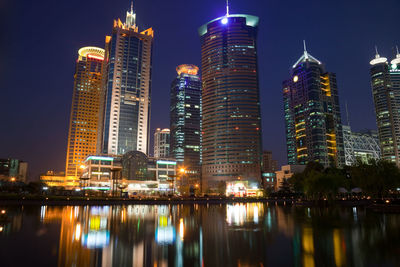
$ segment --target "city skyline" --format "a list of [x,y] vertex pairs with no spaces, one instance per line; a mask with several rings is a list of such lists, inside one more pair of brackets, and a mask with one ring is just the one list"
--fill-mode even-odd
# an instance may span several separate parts
[[[384,8],[388,16],[383,16],[372,25],[386,25],[387,36],[376,33],[363,38],[366,43],[359,47],[348,38],[338,38],[333,40],[347,40],[346,44],[328,44],[332,37],[315,34],[315,29],[294,31],[290,45],[285,44],[283,49],[274,57],[275,49],[285,41],[271,38],[268,31],[272,31],[274,21],[257,9],[257,3],[249,1],[251,3],[232,3],[232,13],[246,13],[258,15],[262,22],[259,31],[260,75],[261,105],[264,131],[263,138],[264,149],[272,150],[277,157],[280,164],[284,164],[286,159],[282,102],[279,83],[285,78],[287,68],[301,50],[301,40],[306,39],[310,49],[317,58],[324,58],[324,62],[337,73],[342,106],[347,99],[354,129],[369,128],[376,129],[369,78],[369,67],[368,62],[373,56],[373,45],[377,44],[381,55],[391,59],[395,57],[388,51],[400,40],[395,40],[389,29],[395,29],[388,23],[391,11],[400,5],[395,3]],[[105,37],[110,31],[112,19],[122,16],[129,6],[129,1],[120,1],[110,10],[106,8],[99,9],[102,19],[108,28],[94,31],[96,37],[90,36],[84,24],[80,30],[85,37],[67,35],[71,40],[66,48],[60,44],[65,55],[59,54],[56,63],[64,66],[62,74],[57,73],[47,81],[35,70],[31,70],[27,76],[35,79],[20,79],[17,87],[8,80],[4,85],[8,88],[1,106],[3,114],[10,114],[0,121],[7,129],[1,136],[2,157],[13,157],[28,161],[33,168],[31,174],[36,175],[49,169],[62,170],[65,161],[69,105],[71,98],[73,63],[72,56],[80,47],[91,44],[101,47]],[[168,127],[167,105],[161,103],[169,93],[169,78],[175,67],[182,62],[191,62],[199,64],[200,52],[196,30],[202,23],[224,14],[224,0],[219,4],[210,1],[212,8],[210,12],[201,7],[191,23],[182,29],[190,30],[190,41],[193,45],[190,50],[175,50],[177,59],[170,61],[159,55],[166,52],[162,48],[161,40],[155,45],[154,60],[163,63],[159,65],[153,62],[153,75],[154,79],[153,88],[154,105],[160,108],[152,111],[153,115],[150,132],[159,127],[163,128]],[[161,28],[159,18],[149,15],[149,9],[144,2],[138,1],[136,9],[141,18],[141,22],[154,27],[156,33],[167,43],[166,48],[172,48],[164,35],[175,35],[184,32],[168,27]],[[30,98],[38,101],[21,107],[25,100],[15,101],[6,101],[10,99],[18,99],[15,91],[25,92],[28,99],[31,93],[27,88],[39,90],[43,82],[44,99]],[[54,64],[52,59],[45,58],[40,66],[45,71]],[[347,60],[352,60],[353,73],[346,78]],[[16,71],[12,60],[6,57],[10,63],[4,73]],[[34,128],[38,121],[45,121],[46,125],[39,132]],[[367,13],[374,10],[372,1],[364,1],[369,8]],[[340,0],[332,11],[337,10],[343,4]],[[32,109],[31,114],[25,114],[19,110]],[[336,27],[331,27],[337,31],[343,24],[339,21]],[[70,18],[68,27],[77,27]],[[20,39],[10,37],[10,45]],[[33,67],[34,63],[27,60],[27,66]],[[294,5],[293,10],[301,10],[302,7]],[[49,133],[50,138],[45,134],[50,128],[53,132]],[[95,23],[88,20],[91,29]],[[282,36],[285,34],[275,32],[275,36]],[[43,56],[42,50],[38,49],[38,55]],[[43,8],[41,3],[33,8]],[[17,58],[27,53],[21,51]],[[280,8],[271,3],[269,7]],[[285,59],[276,59],[285,54]],[[383,14],[378,12],[383,7],[378,7],[376,13]],[[23,129],[19,122],[25,122]],[[350,8],[355,8],[354,4],[349,4]],[[359,22],[354,24],[362,24],[362,17]],[[26,20],[30,16],[21,16]],[[12,51],[22,45],[18,44]],[[62,91],[56,90],[62,86]],[[36,161],[36,155],[41,155]],[[78,5],[74,1],[71,5]],[[23,141],[18,144],[16,140]],[[22,71],[27,67],[22,66]],[[347,21],[345,15],[343,21]],[[54,7],[50,5],[47,9]],[[49,48],[49,44],[44,46]]]

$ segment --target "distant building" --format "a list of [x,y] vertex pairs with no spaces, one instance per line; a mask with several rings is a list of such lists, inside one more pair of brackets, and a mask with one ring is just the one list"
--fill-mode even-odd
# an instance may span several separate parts
[[163,129],[157,128],[154,134],[154,157],[157,158],[167,158],[169,157],[170,149],[170,129]]
[[371,159],[378,160],[380,159],[381,155],[378,136],[377,132],[372,130],[368,130],[361,132],[352,132],[350,126],[343,125],[344,148],[345,152],[345,164],[349,166],[353,165],[359,160],[367,164]]
[[238,181],[249,181],[249,184],[261,184],[261,159],[262,155],[261,132],[261,120],[260,109],[257,49],[257,37],[259,17],[243,14],[232,14],[228,13],[209,22],[198,28],[201,42],[202,100],[202,191],[208,191],[217,192],[221,184]]
[[283,82],[283,91],[286,133],[288,163],[291,165],[306,164],[312,161],[316,161],[327,167],[333,165],[340,167],[344,165],[344,151],[340,109],[338,91],[335,73],[327,72],[323,64],[307,52],[306,47],[304,47],[304,53],[297,62],[293,65],[289,79]]
[[270,151],[263,151],[262,159],[263,165],[263,172],[268,172],[273,173],[278,170],[278,164],[277,160],[274,160],[272,156],[272,152]]
[[0,159],[0,180],[7,180],[12,181],[27,182],[28,164],[28,163],[17,159],[13,159],[7,158],[9,159]]
[[397,55],[395,59],[392,60],[390,66],[386,57],[381,57],[376,50],[376,57],[370,62],[371,66],[370,70],[372,91],[375,108],[376,118],[378,129],[378,134],[380,142],[380,146],[382,155],[382,159],[393,162],[400,168],[400,54],[397,50]]
[[83,47],[78,52],[74,77],[74,84],[70,116],[67,149],[66,164],[66,176],[70,177],[69,182],[78,184],[79,178],[82,172],[81,166],[88,155],[92,154],[96,154],[96,149],[97,145],[100,110],[100,101],[102,88],[102,75],[104,56],[104,49],[93,47]]
[[122,155],[130,151],[140,151],[148,155],[149,137],[150,113],[151,91],[152,48],[154,33],[152,27],[140,33],[136,23],[136,14],[131,6],[130,12],[127,12],[125,24],[120,19],[114,20],[114,24],[111,36],[106,36],[105,59],[105,101],[103,102],[104,120],[102,142],[102,154]]
[[303,172],[306,166],[307,165],[285,165],[281,167],[281,170],[277,171],[276,174],[276,179],[275,190],[278,191],[280,186],[281,186],[284,181],[292,177],[295,173],[299,173]]
[[270,189],[275,190],[277,187],[277,183],[276,172],[263,172],[262,175],[262,182],[264,189]]
[[48,171],[44,174],[40,175],[40,181],[46,184],[47,186],[52,187],[65,187],[66,185],[65,176],[65,172],[58,172],[52,171]]
[[170,98],[170,157],[176,159],[179,168],[184,168],[187,174],[187,178],[190,180],[190,184],[194,184],[199,183],[200,177],[200,171],[201,157],[200,153],[201,133],[201,84],[201,80],[198,74],[199,69],[196,65],[184,64],[176,67],[177,76],[173,81],[171,85]]

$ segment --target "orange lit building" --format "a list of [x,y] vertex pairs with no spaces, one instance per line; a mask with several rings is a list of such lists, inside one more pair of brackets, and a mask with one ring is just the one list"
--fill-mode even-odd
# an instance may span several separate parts
[[67,149],[66,166],[66,185],[72,186],[77,185],[77,181],[82,171],[80,167],[83,163],[86,157],[91,154],[96,154],[96,150],[98,134],[98,129],[100,110],[100,101],[102,82],[102,73],[104,57],[104,49],[93,47],[83,47],[78,52],[78,56],[74,78],[74,86],[70,118]]

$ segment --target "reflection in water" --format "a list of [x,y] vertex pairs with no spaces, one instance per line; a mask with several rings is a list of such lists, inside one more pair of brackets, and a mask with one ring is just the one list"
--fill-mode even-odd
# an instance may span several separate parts
[[[375,214],[364,209],[340,208],[309,208],[282,206],[259,203],[212,205],[161,205],[157,206],[145,205],[113,206],[73,206],[59,207],[43,206],[39,208],[31,207],[6,207],[6,215],[0,218],[0,246],[8,243],[19,233],[28,236],[30,227],[36,227],[37,236],[30,236],[25,244],[20,244],[22,250],[34,249],[37,240],[51,234],[43,230],[53,226],[59,229],[55,254],[59,266],[275,266],[279,265],[300,266],[355,266],[382,265],[395,266],[400,260],[398,239],[400,232],[400,216],[396,214]],[[12,254],[6,253],[0,257],[15,261]],[[48,239],[48,246],[54,246],[52,239]],[[41,255],[41,257],[53,257],[50,255]]]

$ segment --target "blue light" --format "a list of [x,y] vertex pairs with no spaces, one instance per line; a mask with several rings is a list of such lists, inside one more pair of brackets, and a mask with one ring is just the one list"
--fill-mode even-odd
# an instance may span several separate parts
[[222,24],[227,24],[228,22],[228,18],[226,17],[224,17],[221,21]]

